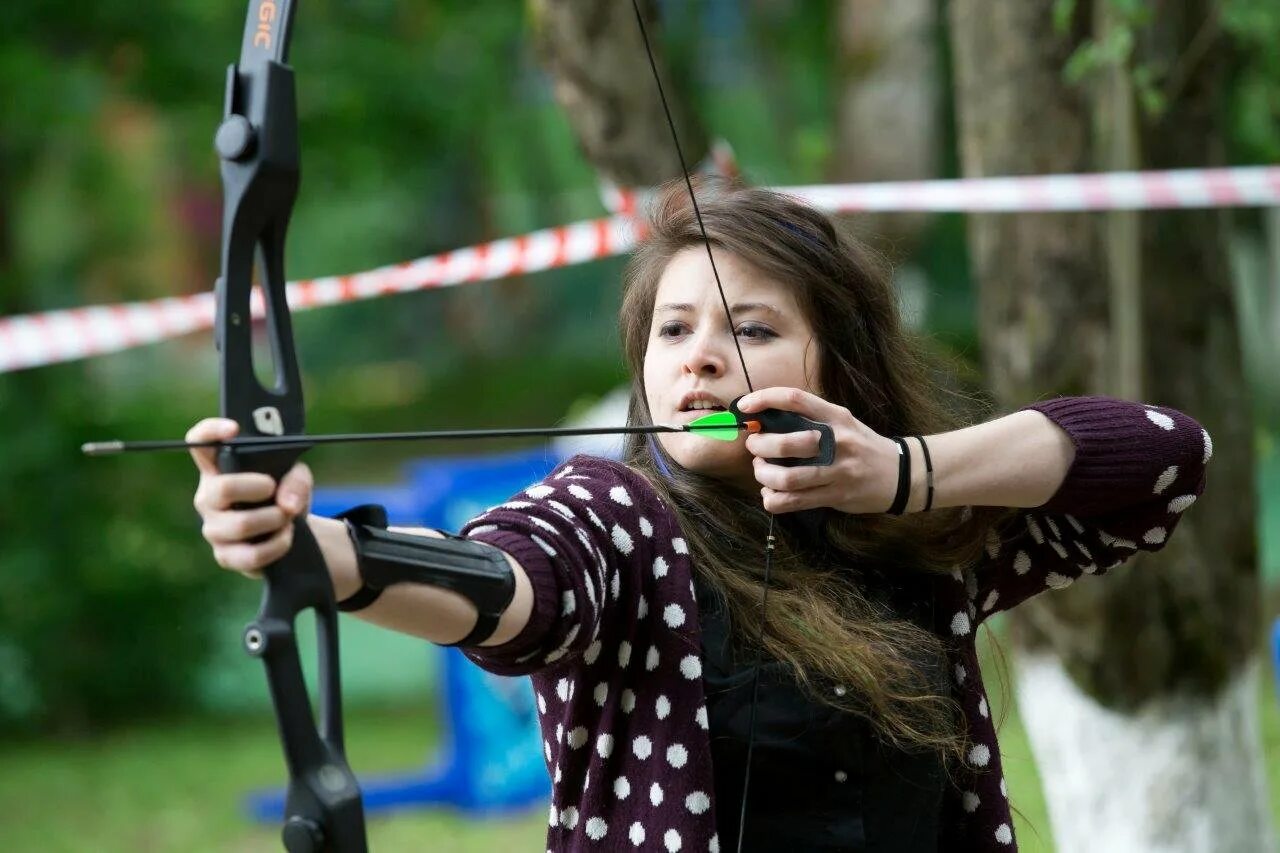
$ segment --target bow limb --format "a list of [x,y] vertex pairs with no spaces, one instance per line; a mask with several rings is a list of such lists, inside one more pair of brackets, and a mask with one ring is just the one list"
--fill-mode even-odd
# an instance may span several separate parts
[[[218,313],[214,331],[220,354],[221,415],[238,421],[243,437],[299,435],[304,429],[304,404],[286,294],[283,247],[300,176],[293,70],[286,64],[294,7],[292,0],[251,0],[240,62],[228,70],[224,119],[216,136],[224,194],[221,273],[216,290]],[[363,853],[366,849],[363,809],[358,784],[344,756],[337,613],[327,565],[304,516],[295,520],[293,546],[283,558],[265,569],[264,591],[259,613],[243,634],[245,649],[264,663],[289,775],[283,842],[289,853]],[[255,471],[281,479],[306,447],[265,444],[222,447],[217,458],[222,471]],[[319,654],[320,727],[315,722],[296,640],[296,616],[307,608],[315,611]],[[255,376],[250,303],[255,289],[255,265],[259,274],[256,284],[264,306],[274,379],[267,388]]]

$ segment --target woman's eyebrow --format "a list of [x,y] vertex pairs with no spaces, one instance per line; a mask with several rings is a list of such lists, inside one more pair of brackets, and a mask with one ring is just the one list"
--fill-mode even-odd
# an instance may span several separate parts
[[773,305],[768,303],[758,302],[739,302],[730,306],[730,312],[735,315],[742,313],[747,313],[755,311],[759,311],[781,317],[783,316],[783,312]]
[[[735,315],[757,311],[771,314],[780,317],[784,316],[782,312],[772,304],[761,302],[739,302],[730,306],[730,312]],[[674,313],[686,313],[694,311],[694,306],[689,303],[666,303],[655,306],[655,313],[669,312]]]

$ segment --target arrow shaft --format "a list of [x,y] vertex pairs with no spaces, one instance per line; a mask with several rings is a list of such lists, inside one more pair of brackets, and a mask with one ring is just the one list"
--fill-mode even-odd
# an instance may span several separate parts
[[448,440],[586,436],[624,434],[644,434],[738,430],[750,429],[748,424],[727,425],[719,424],[704,425],[692,424],[681,426],[659,424],[654,425],[542,428],[471,429],[319,435],[268,436],[239,438],[226,441],[188,442],[181,440],[151,440],[91,442],[81,446],[84,454],[94,456],[131,452],[169,451],[206,447],[271,447],[297,445],[309,447],[322,444]]

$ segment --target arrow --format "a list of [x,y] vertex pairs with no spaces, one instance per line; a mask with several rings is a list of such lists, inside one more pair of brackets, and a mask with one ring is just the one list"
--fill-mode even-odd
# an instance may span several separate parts
[[196,448],[313,446],[322,444],[504,438],[577,436],[622,434],[695,433],[719,441],[735,441],[741,431],[760,432],[762,427],[759,420],[740,420],[732,410],[712,412],[684,425],[662,424],[630,426],[488,429],[420,431],[319,435],[260,436],[237,438],[222,441],[189,442],[182,440],[101,441],[84,443],[80,449],[87,456],[102,456],[130,452],[169,451]]

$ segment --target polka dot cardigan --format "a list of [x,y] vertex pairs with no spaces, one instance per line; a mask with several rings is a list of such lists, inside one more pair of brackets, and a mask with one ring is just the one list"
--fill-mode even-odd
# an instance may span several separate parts
[[[514,498],[470,521],[462,533],[511,553],[531,578],[535,598],[531,618],[519,636],[500,646],[466,650],[472,660],[495,674],[532,676],[544,756],[553,783],[546,846],[553,851],[646,850],[716,852],[722,845],[716,835],[709,731],[702,678],[700,635],[689,550],[675,516],[640,475],[613,461],[578,455]],[[1042,507],[1025,511],[988,538],[984,561],[938,585],[936,632],[951,640],[954,695],[963,708],[971,746],[963,766],[955,768],[942,813],[946,850],[1008,851],[1016,848],[994,727],[978,667],[973,631],[983,620],[1046,589],[1063,588],[1086,576],[1106,574],[1140,550],[1157,551],[1167,542],[1183,512],[1201,495],[1212,447],[1210,436],[1191,418],[1174,410],[1097,396],[1044,401],[1027,407],[1045,414],[1071,436],[1077,455],[1059,491]]]

